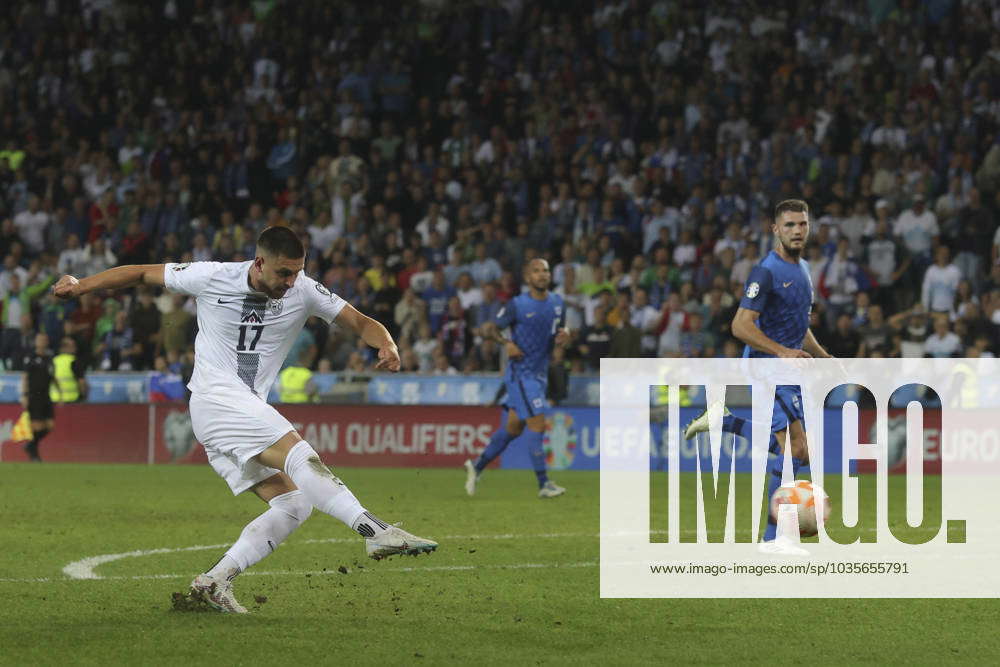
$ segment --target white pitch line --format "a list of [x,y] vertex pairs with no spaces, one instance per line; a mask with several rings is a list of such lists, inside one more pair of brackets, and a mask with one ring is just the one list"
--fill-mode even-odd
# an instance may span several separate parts
[[[71,562],[63,568],[63,574],[72,579],[100,579],[109,578],[96,573],[95,568],[104,564],[128,558],[188,551],[198,551],[227,548],[232,545],[228,544],[200,545],[176,548],[160,548],[94,556]],[[589,533],[546,533],[544,534],[504,534],[482,535],[449,535],[439,538],[443,541],[474,540],[549,539],[562,539],[579,538],[598,539],[601,535]],[[295,543],[304,544],[337,543],[357,543],[361,539],[357,537],[350,538],[328,538],[303,540]],[[656,534],[666,531],[651,531]],[[626,535],[623,533],[610,536]],[[1,578],[0,581],[9,581]]]
[[94,573],[94,568],[100,565],[126,558],[189,551],[195,551],[226,548],[230,544],[222,544],[218,545],[200,545],[188,547],[150,549],[146,550],[138,550],[115,554],[109,554],[94,556],[72,562],[65,566],[62,571],[68,577],[72,579],[100,579],[105,578]]
[[[453,565],[420,567],[412,566],[396,568],[376,566],[350,569],[351,574],[381,571],[390,573],[401,572],[443,572],[480,570],[484,569],[499,570],[581,568],[598,566],[598,561],[582,561],[569,563],[524,563],[477,565]],[[103,581],[126,580],[187,579],[195,576],[199,573],[173,574],[125,575],[96,576],[89,579]],[[326,570],[296,571],[246,571],[240,576],[324,576],[341,574],[336,568]],[[0,578],[0,583],[46,583],[84,580],[69,578],[63,579],[55,578]],[[189,547],[183,550],[194,550]]]

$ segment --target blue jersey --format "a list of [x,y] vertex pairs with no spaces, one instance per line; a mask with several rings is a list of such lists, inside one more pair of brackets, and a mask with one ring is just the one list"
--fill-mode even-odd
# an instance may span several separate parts
[[[782,259],[775,251],[771,251],[758,265],[754,266],[749,275],[740,307],[760,313],[757,324],[761,331],[770,339],[788,348],[801,349],[808,328],[813,296],[813,289],[808,264],[801,258],[798,263],[791,263]],[[744,351],[744,357],[768,357],[773,356],[747,346]]]
[[546,379],[556,332],[564,325],[565,310],[562,298],[550,292],[544,300],[536,300],[527,293],[516,296],[506,303],[497,313],[496,324],[500,329],[511,327],[513,341],[523,353],[522,358],[510,360],[505,374],[510,378],[530,377]]

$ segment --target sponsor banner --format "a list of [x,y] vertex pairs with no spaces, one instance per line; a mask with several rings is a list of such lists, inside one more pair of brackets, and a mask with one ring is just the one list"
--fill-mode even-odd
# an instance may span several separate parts
[[[549,469],[598,470],[600,466],[600,410],[596,408],[557,408],[552,409],[547,417],[546,431],[543,442]],[[952,429],[943,454],[971,466],[996,465],[1000,460],[1000,431],[985,425],[982,429],[971,425],[963,429]],[[889,436],[886,459],[890,474],[906,473],[906,410],[894,409],[889,411]],[[752,468],[750,440],[722,433],[719,465],[726,469],[734,458],[736,472],[750,472]],[[927,410],[929,424],[924,433],[924,471],[931,474],[940,473],[942,452],[939,429],[934,427],[934,422],[939,422],[939,410]],[[689,441],[679,437],[678,453],[680,472],[698,471],[699,439],[702,443],[700,466],[702,470],[711,469],[710,450],[704,446],[705,434]],[[667,430],[665,421],[650,418],[650,462],[652,470],[667,470]],[[527,451],[516,438],[508,447],[502,458],[501,467],[515,469],[531,469],[531,462]],[[824,416],[824,438],[827,443],[843,441],[842,415],[840,409],[826,409]],[[874,441],[875,410],[861,410],[859,439],[866,443]],[[839,474],[843,468],[841,449],[829,446],[824,449],[824,471]],[[680,409],[680,425],[685,425],[701,413],[702,408],[687,407]],[[862,459],[857,466],[858,472],[875,472],[874,460]],[[749,408],[733,409],[734,415],[749,420],[751,416]],[[854,443],[844,443],[843,447],[850,449]],[[990,415],[983,414],[984,423]],[[807,433],[814,427],[807,425]]]
[[[400,374],[392,376],[376,376],[368,385],[368,402],[375,404],[465,405],[492,405],[503,383],[500,375],[422,376]],[[132,372],[100,373],[87,373],[90,390],[87,403],[146,403],[149,399],[150,372]],[[570,406],[598,406],[600,386],[597,376],[570,376],[568,395],[562,404]],[[906,387],[892,397],[891,407],[903,408],[912,401],[918,401],[928,407],[941,407],[936,398],[922,395],[918,389]],[[18,403],[21,373],[0,373],[0,403]],[[330,393],[334,385],[342,380],[341,373],[314,373],[312,379],[322,396]],[[826,402],[828,407],[837,407],[848,401],[857,400],[851,387],[842,387],[832,391]],[[691,407],[705,407],[703,388],[694,386],[689,397]],[[982,393],[1000,391],[997,378],[980,378],[979,389]],[[736,390],[730,400],[730,406],[749,406],[749,394]],[[269,391],[268,402],[277,403],[279,398],[276,386]]]
[[[121,463],[144,463],[148,461],[149,407],[145,405],[97,405],[69,404],[55,406],[55,429],[40,442],[40,455],[45,462]],[[2,404],[0,410],[0,459],[6,463],[27,461],[21,442],[10,441],[11,428],[22,411],[20,405]]]
[[[571,408],[557,407],[551,409],[546,418],[546,431],[543,438],[543,445],[549,470],[599,470],[599,409],[594,407]],[[501,467],[507,469],[532,469],[532,464],[527,450],[519,437],[510,443],[501,458]],[[494,424],[499,426],[499,419],[494,419]]]
[[[500,408],[479,406],[385,407],[368,406],[282,405],[277,407],[329,463],[352,466],[455,466],[480,453],[500,421]],[[146,405],[56,405],[56,428],[41,444],[43,459],[55,462],[206,463],[208,459],[193,434],[186,403]],[[945,459],[957,470],[978,471],[1000,468],[1000,430],[989,410],[968,411],[962,423],[950,429],[943,440],[935,423],[937,410],[928,410],[929,424],[923,438],[924,473],[938,474]],[[599,470],[600,429],[599,408],[557,408],[550,410],[543,445],[550,470]],[[886,462],[890,474],[906,473],[906,410],[889,410]],[[26,461],[21,445],[10,440],[11,429],[21,412],[20,406],[0,403],[0,461]],[[719,453],[724,464],[734,457],[737,471],[751,471],[750,441],[724,435]],[[662,421],[650,423],[651,470],[667,470],[666,430]],[[504,469],[531,469],[527,450],[514,439],[498,463]],[[699,443],[678,439],[680,471],[695,472]],[[860,410],[859,440],[870,443],[874,438],[875,410]],[[840,411],[828,409],[824,433],[827,442],[842,438]],[[842,458],[837,448],[825,448],[824,471],[834,473],[842,472]],[[697,408],[680,408],[680,424],[686,424],[701,411]],[[860,459],[857,472],[875,472],[875,462],[870,459]],[[149,447],[149,417],[153,416],[153,447]],[[750,418],[749,410],[735,409],[735,415]],[[702,470],[711,466],[703,448]]]
[[[499,409],[494,407],[470,406],[402,406],[389,408],[372,406],[281,405],[276,407],[328,464],[342,466],[409,467],[458,467],[468,458],[477,457],[487,443],[498,422]],[[186,404],[155,405],[154,428],[154,461],[159,462],[205,462],[206,458],[192,431]]]

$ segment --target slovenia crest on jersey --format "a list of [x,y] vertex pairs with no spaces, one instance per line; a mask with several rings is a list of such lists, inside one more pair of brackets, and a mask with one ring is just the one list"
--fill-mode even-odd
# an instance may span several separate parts
[[269,299],[267,306],[272,315],[277,316],[282,312],[283,308],[283,299]]

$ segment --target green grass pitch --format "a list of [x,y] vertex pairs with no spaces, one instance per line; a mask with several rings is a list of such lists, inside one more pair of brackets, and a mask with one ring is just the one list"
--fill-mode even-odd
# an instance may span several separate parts
[[[462,470],[338,469],[339,474],[372,511],[442,543],[437,554],[377,563],[364,558],[363,542],[335,520],[317,513],[271,556],[237,580],[236,596],[254,612],[246,616],[171,611],[170,597],[221,555],[225,548],[190,549],[233,542],[246,522],[266,507],[252,495],[233,498],[208,466],[40,465],[0,464],[0,664],[585,664],[794,662],[833,663],[998,662],[1000,607],[995,600],[601,600],[598,591],[598,473],[562,472],[554,477],[570,491],[563,497],[544,501],[536,497],[531,471],[488,471],[475,498],[464,496]],[[94,565],[95,580],[71,580],[61,570],[69,563],[98,555],[164,549]]]

